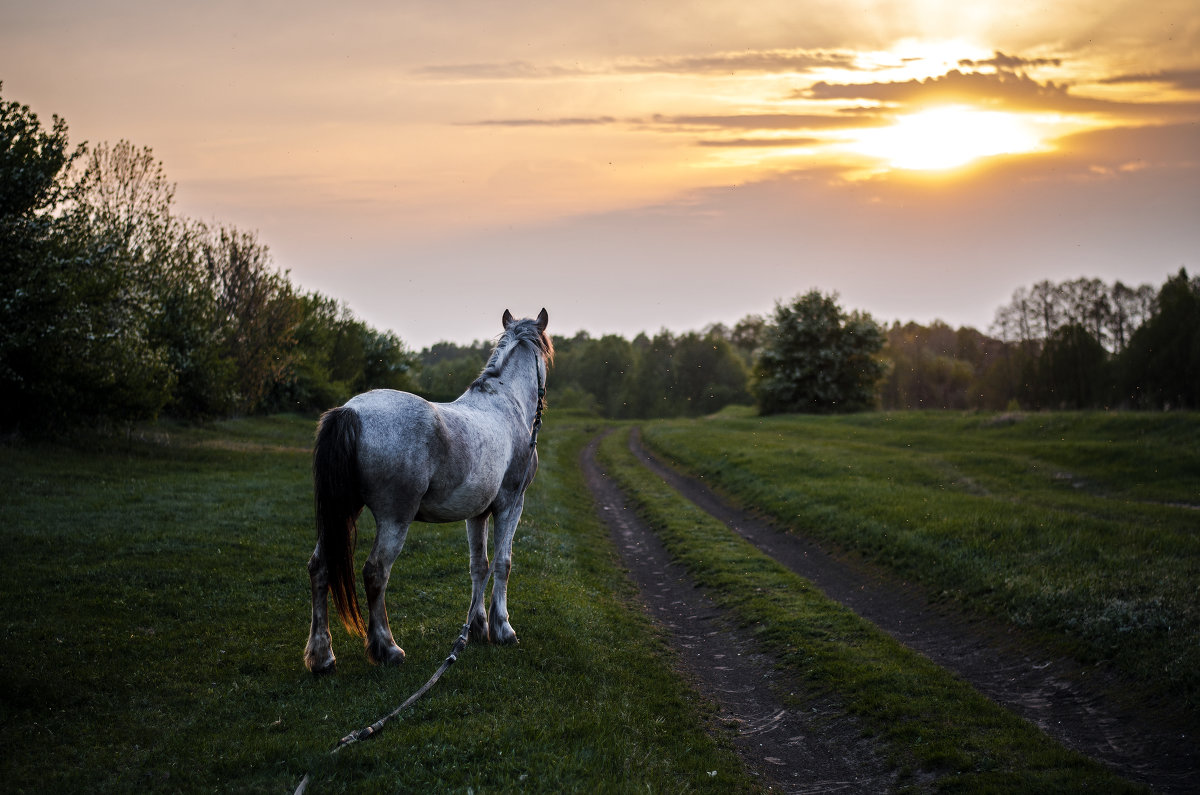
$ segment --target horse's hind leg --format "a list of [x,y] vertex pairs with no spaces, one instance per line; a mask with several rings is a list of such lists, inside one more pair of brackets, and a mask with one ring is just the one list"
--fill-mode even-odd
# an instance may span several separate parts
[[334,671],[335,659],[331,646],[331,637],[328,625],[328,577],[319,542],[308,564],[312,594],[312,615],[310,632],[304,655],[305,666],[313,673],[324,673]]
[[372,663],[391,665],[403,663],[405,653],[396,643],[391,632],[386,611],[385,594],[392,567],[404,544],[409,526],[409,521],[380,520],[377,515],[378,527],[374,546],[363,568],[363,577],[368,605],[368,622],[366,642],[367,656]]
[[503,644],[510,644],[518,642],[517,636],[509,621],[509,614],[507,608],[507,586],[512,564],[512,546],[516,528],[522,512],[523,497],[511,508],[496,514],[494,559],[492,566],[494,576],[492,599],[489,610],[490,638],[492,643]]
[[487,612],[484,607],[485,591],[490,572],[487,551],[488,523],[488,515],[486,514],[466,520],[470,563],[470,572],[472,583],[472,595],[467,621],[469,628],[469,636],[471,640],[485,642],[489,641],[489,628]]

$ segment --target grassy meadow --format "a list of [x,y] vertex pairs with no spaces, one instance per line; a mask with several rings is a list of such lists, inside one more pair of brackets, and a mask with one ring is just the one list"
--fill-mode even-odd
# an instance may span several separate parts
[[892,571],[942,600],[1020,627],[1090,664],[1112,666],[1138,685],[1128,693],[1142,703],[1171,703],[1195,725],[1200,706],[1200,467],[1200,415],[1183,413],[1040,413],[1007,415],[940,412],[875,413],[847,416],[785,416],[766,418],[731,411],[707,420],[657,422],[644,426],[643,441],[746,507]]
[[[447,654],[465,616],[470,593],[463,525],[415,525],[393,573],[388,601],[393,630],[408,656],[405,665],[389,670],[368,665],[360,643],[335,626],[336,675],[314,679],[300,661],[310,617],[306,564],[313,542],[309,456],[312,420],[275,416],[196,427],[153,425],[127,438],[94,440],[87,451],[42,443],[0,447],[0,534],[10,573],[1,586],[4,604],[0,677],[0,780],[9,792],[150,790],[290,792],[310,772],[309,792],[368,791],[744,791],[753,788],[722,730],[706,731],[714,716],[672,673],[672,655],[637,605],[575,465],[579,451],[595,429],[584,420],[551,420],[541,435],[542,469],[529,493],[515,548],[509,607],[522,643],[516,647],[470,646],[432,692],[373,740],[328,755],[338,738],[381,717],[421,685]],[[360,564],[374,532],[368,519],[360,538]]]
[[[191,426],[164,423],[70,444],[24,443],[0,447],[0,538],[8,557],[0,669],[0,777],[8,791],[291,791],[307,772],[311,793],[349,791],[752,792],[757,786],[733,753],[729,732],[673,671],[674,656],[640,607],[576,466],[581,447],[605,426],[557,411],[539,437],[542,465],[517,536],[509,602],[519,647],[470,646],[432,692],[372,741],[328,754],[338,738],[381,717],[422,684],[450,650],[470,598],[462,523],[415,526],[392,575],[388,612],[408,662],[391,670],[368,665],[360,643],[335,626],[336,675],[313,678],[300,661],[310,615],[306,563],[313,541],[309,455],[313,421],[288,415]],[[931,593],[1045,635],[1089,661],[1108,660],[1155,692],[1196,695],[1197,579],[1197,418],[1184,415],[1032,415],[918,414],[760,418],[730,410],[712,419],[646,423],[642,438],[745,504],[923,584]],[[836,699],[885,745],[904,785],[949,791],[1127,789],[1100,767],[1066,750],[821,595],[640,470],[625,448],[622,429],[601,446],[606,467],[632,494],[675,555],[793,671],[800,695]],[[360,538],[359,565],[374,534],[366,513]]]

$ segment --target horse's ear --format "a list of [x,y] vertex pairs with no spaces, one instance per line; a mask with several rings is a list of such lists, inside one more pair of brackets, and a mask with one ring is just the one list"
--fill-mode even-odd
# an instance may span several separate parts
[[542,308],[537,318],[537,325],[540,332],[544,332],[548,324],[548,314],[546,309]]
[[506,309],[503,314],[502,319],[502,324],[505,329],[514,322],[514,318],[510,311]]

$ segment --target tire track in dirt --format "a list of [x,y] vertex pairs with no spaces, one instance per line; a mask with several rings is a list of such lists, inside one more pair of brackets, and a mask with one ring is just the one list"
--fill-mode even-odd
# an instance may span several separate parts
[[785,532],[747,512],[730,506],[698,480],[667,466],[642,446],[637,429],[630,436],[629,448],[645,467],[681,494],[792,571],[809,580],[828,597],[845,605],[901,642],[968,681],[983,694],[1031,722],[1064,745],[1105,764],[1119,774],[1164,793],[1200,793],[1200,749],[1195,738],[1164,719],[1117,707],[1103,692],[1118,685],[1112,677],[1086,669],[1072,661],[1027,648],[992,622],[975,621],[933,606],[914,590],[875,571],[841,561],[795,532]]
[[753,641],[732,622],[690,578],[682,566],[675,563],[650,528],[627,505],[620,489],[599,470],[594,454],[602,436],[595,437],[581,453],[580,464],[590,491],[650,615],[666,629],[680,662],[701,693],[718,707],[719,721],[735,729],[734,744],[748,768],[773,790],[791,793],[876,793],[890,790],[896,779],[875,743],[863,735],[861,725],[828,700],[819,703],[806,712],[786,706],[778,689],[784,686],[772,658],[760,652]]

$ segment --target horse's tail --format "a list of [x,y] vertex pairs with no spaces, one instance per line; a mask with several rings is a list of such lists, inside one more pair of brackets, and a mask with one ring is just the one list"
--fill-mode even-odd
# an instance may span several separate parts
[[327,573],[329,587],[340,619],[350,633],[365,637],[366,632],[357,598],[354,565],[354,554],[357,536],[357,519],[364,505],[359,479],[357,452],[362,427],[360,417],[351,409],[340,407],[325,412],[318,423],[313,456],[313,472],[317,537]]

